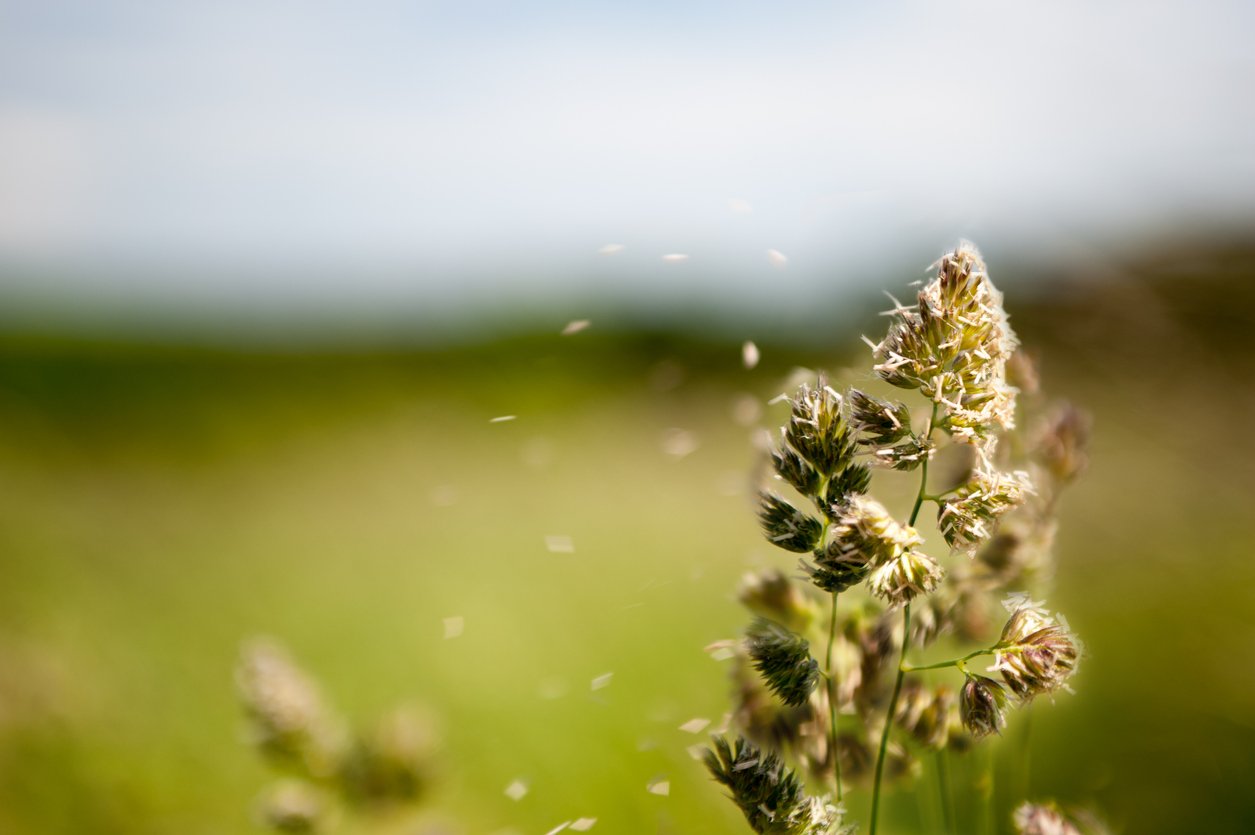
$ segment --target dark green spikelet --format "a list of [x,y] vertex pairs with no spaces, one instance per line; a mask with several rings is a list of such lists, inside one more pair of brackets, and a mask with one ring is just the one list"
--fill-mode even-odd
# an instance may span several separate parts
[[773,493],[760,490],[759,497],[760,503],[759,516],[766,538],[777,546],[793,552],[802,553],[812,550],[819,541],[823,532],[823,526],[821,522],[799,510],[791,504]]
[[825,491],[825,505],[830,508],[835,505],[841,505],[851,496],[865,494],[870,484],[871,478],[871,472],[868,466],[860,464],[851,464],[830,480]]
[[782,446],[780,452],[773,451],[771,455],[774,469],[780,478],[804,495],[811,496],[818,492],[822,483],[822,475],[813,467],[797,452],[786,444]]
[[882,464],[892,466],[894,470],[905,471],[914,470],[931,457],[936,445],[930,440],[911,435],[908,440],[889,448],[885,448],[877,451],[876,457]]
[[817,587],[826,592],[835,593],[843,593],[864,580],[870,572],[871,567],[867,559],[856,552],[850,552],[840,540],[834,540],[824,549],[816,550],[813,555],[813,565],[802,562],[802,568]]
[[787,705],[796,707],[805,704],[814,688],[819,675],[817,662],[810,655],[808,641],[771,620],[759,617],[751,626],[747,633],[745,644],[755,669],[760,673],[768,687]]
[[858,444],[878,447],[892,445],[911,435],[910,413],[908,407],[900,401],[890,402],[852,388],[845,397],[850,406],[851,421],[859,435]]
[[712,737],[713,748],[706,749],[704,763],[715,780],[729,790],[731,800],[741,809],[753,831],[759,835],[826,835],[839,832],[840,812],[816,798],[807,797],[796,774],[786,767],[777,753],[763,751],[740,736],[734,746],[721,737]]
[[801,386],[796,396],[791,400],[792,410],[789,422],[785,428],[785,438],[788,444],[824,476],[832,475],[851,461],[855,450],[855,444],[841,414],[841,398],[826,385],[825,379],[821,376],[818,387],[814,389],[807,385]]

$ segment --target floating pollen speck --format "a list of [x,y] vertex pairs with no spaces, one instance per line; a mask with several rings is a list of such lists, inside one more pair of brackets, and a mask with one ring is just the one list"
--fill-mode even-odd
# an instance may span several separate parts
[[569,826],[570,829],[576,831],[589,831],[597,821],[597,818],[579,818]]
[[762,414],[762,405],[758,398],[748,394],[739,394],[735,400],[731,412],[733,419],[742,426],[750,426],[757,422]]
[[703,743],[699,743],[687,747],[686,750],[692,759],[699,761],[703,761],[707,746]]
[[674,253],[662,256],[662,260],[666,263],[681,263],[688,260],[689,256],[685,254]]
[[617,255],[625,249],[624,245],[618,244],[608,244],[598,249],[598,254],[605,256]]
[[559,698],[565,695],[567,691],[566,681],[559,677],[548,677],[541,682],[539,687],[538,694],[542,699],[549,700]]
[[571,823],[569,820],[560,824],[545,834],[548,835],[555,835],[568,827]]
[[714,729],[711,733],[721,735],[727,732],[733,718],[731,713],[724,713],[722,722],[719,727]]
[[647,790],[649,793],[661,796],[669,796],[669,781],[662,781],[654,782],[647,785]]
[[680,730],[695,734],[700,732],[710,724],[710,720],[703,718],[695,718],[678,727]]
[[464,627],[464,619],[461,615],[443,619],[444,631],[444,638],[449,639],[458,637],[462,635]]
[[431,497],[432,503],[437,506],[444,507],[452,505],[456,503],[458,497],[455,485],[441,485],[432,490]]
[[731,648],[722,648],[711,653],[710,657],[716,661],[724,661],[733,658],[735,653]]
[[490,419],[489,423],[497,423],[511,421],[516,419],[518,417],[515,415],[506,415],[504,416],[500,416]]
[[743,363],[746,369],[752,369],[758,364],[760,357],[760,353],[755,343],[751,341],[746,341],[743,345],[742,354]]
[[575,553],[572,538],[568,536],[563,536],[551,535],[544,538],[547,549],[551,552],[556,553]]
[[508,785],[504,791],[505,795],[516,802],[520,801],[528,792],[528,786],[521,780],[516,779]]
[[683,457],[695,451],[701,442],[695,432],[674,428],[666,431],[663,436],[662,443],[663,451],[668,455],[678,459]]
[[613,674],[612,672],[598,676],[592,679],[590,689],[594,691],[606,687],[610,684]]
[[766,254],[769,262],[774,266],[778,268],[783,268],[787,266],[788,262],[787,256],[777,250],[769,249]]
[[731,211],[738,214],[748,214],[753,212],[752,206],[747,200],[741,199],[729,199],[728,203]]
[[565,326],[561,333],[564,336],[575,334],[587,328],[590,324],[590,320],[573,320]]

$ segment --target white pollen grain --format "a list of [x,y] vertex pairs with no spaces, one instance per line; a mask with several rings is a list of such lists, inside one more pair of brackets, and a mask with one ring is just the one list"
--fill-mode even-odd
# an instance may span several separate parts
[[742,347],[742,358],[745,369],[753,369],[758,363],[760,359],[760,353],[758,348],[753,341],[745,341]]
[[686,254],[673,253],[673,254],[662,255],[662,260],[666,263],[681,263],[688,260],[689,256]]
[[690,720],[679,727],[680,730],[695,734],[700,732],[710,724],[710,720],[698,717]]
[[504,416],[500,416],[490,419],[489,423],[498,423],[510,421],[514,420],[518,417],[515,415],[506,415]]
[[544,537],[547,550],[553,553],[574,553],[575,551],[571,537],[567,536],[550,535]]
[[528,787],[526,783],[521,780],[517,779],[508,785],[503,793],[512,800],[516,802],[520,801],[528,792]]
[[664,453],[678,460],[694,452],[701,445],[698,435],[694,432],[673,427],[665,432],[662,439],[662,448]]
[[464,627],[464,618],[460,615],[443,619],[444,633],[444,638],[449,639],[458,637],[462,635]]
[[566,336],[572,335],[588,328],[591,323],[590,320],[573,320],[565,326],[561,332],[561,335]]

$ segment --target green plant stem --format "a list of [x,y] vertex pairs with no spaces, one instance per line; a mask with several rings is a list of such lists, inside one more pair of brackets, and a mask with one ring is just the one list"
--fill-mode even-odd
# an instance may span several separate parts
[[1022,789],[1020,796],[1028,799],[1031,789],[1031,739],[1033,723],[1033,714],[1031,706],[1027,709],[1023,725],[1022,748]]
[[869,831],[871,835],[876,834],[881,786],[888,740],[905,672],[903,668],[906,650],[909,642],[910,604],[904,606],[904,628],[901,655],[894,689],[890,702],[880,743],[874,778],[873,796]]
[[841,769],[838,742],[838,720],[839,712],[837,702],[837,685],[836,676],[833,664],[833,654],[836,635],[838,593],[834,591],[832,595],[832,609],[827,656],[830,719],[831,753],[833,759],[837,802],[840,803],[843,795],[842,790]]
[[941,800],[943,821],[946,833],[952,835],[955,831],[955,825],[950,784],[948,754],[946,748],[936,752],[936,763]]
[[962,658],[928,665],[903,665],[903,669],[908,672],[941,669],[951,667],[956,667],[963,669],[966,662],[974,658],[984,655],[989,655],[994,654],[994,649],[982,649],[974,652]]
[[994,771],[994,749],[993,745],[987,745],[986,768],[982,789],[982,800],[981,831],[987,835],[993,835],[994,830],[993,817]]
[[[909,601],[904,607],[902,646],[894,690],[891,698],[881,739],[875,772],[869,834],[875,835],[877,827],[880,795],[884,764],[889,736],[905,672],[905,655],[909,644],[910,634],[910,606]],[[921,478],[920,485],[908,525],[914,526],[926,494],[928,467],[929,461],[926,457],[921,466]],[[934,402],[929,419],[928,428],[925,438],[930,440],[935,426],[938,404]]]
[[[927,496],[926,491],[929,460],[926,456],[921,466],[921,482],[908,525],[914,526],[923,502]],[[934,402],[929,420],[928,429],[925,439],[930,441],[936,420],[937,404]]]

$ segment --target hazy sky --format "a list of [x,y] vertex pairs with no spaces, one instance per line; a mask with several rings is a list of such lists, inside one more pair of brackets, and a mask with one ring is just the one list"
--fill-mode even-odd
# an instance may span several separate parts
[[[656,2],[167,2],[0,0],[0,266],[98,292],[201,297],[468,297],[491,290],[605,288],[648,295],[693,282],[704,292],[756,297],[869,275],[880,264],[919,266],[961,234],[997,252],[1034,255],[1061,246],[1098,246],[1182,224],[1240,223],[1255,213],[1255,4],[1244,2]],[[787,267],[768,262],[768,248],[787,255]],[[687,263],[665,264],[666,253],[689,254]],[[596,253],[611,243],[625,245],[614,257]]]

